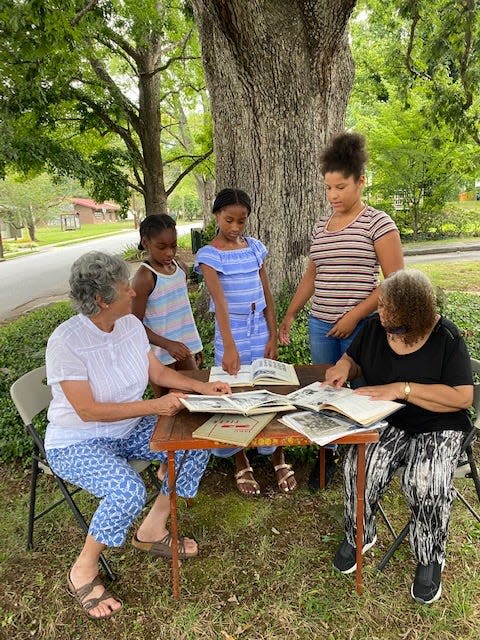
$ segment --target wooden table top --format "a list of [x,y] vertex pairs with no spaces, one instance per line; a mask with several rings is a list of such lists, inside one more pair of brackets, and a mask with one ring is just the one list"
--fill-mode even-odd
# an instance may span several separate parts
[[[228,448],[233,445],[204,439],[193,438],[192,433],[208,419],[212,414],[202,413],[192,413],[185,409],[174,416],[160,416],[158,420],[150,441],[150,448],[154,450],[162,450]],[[300,446],[313,444],[306,437],[284,425],[275,417],[249,445],[249,447],[268,446]],[[295,367],[302,387],[316,381],[323,380],[327,365],[300,365]],[[334,441],[335,444],[359,444],[378,441],[378,431],[368,431],[349,435]],[[203,381],[208,381],[209,370],[181,372],[190,377]],[[266,388],[276,393],[287,394],[299,387],[288,385],[276,385]],[[238,387],[234,391],[242,391],[251,389],[251,387]],[[282,412],[276,415],[281,416]]]

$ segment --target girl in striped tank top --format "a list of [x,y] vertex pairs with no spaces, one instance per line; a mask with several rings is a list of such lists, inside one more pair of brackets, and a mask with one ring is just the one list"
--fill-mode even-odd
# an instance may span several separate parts
[[[188,295],[187,284],[187,266],[175,259],[177,244],[177,238],[175,221],[168,214],[148,215],[140,224],[140,240],[139,249],[144,249],[147,253],[147,260],[141,264],[134,277],[132,284],[136,294],[133,300],[132,311],[143,323],[154,354],[164,364],[177,370],[198,369],[196,360],[203,348],[195,323]],[[157,397],[165,393],[165,389],[152,386]]]

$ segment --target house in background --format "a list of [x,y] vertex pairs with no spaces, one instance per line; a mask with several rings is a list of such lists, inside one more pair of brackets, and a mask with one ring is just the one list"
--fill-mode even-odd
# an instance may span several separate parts
[[91,224],[107,222],[116,222],[118,219],[117,215],[121,208],[118,204],[112,202],[106,201],[102,203],[98,203],[93,200],[86,198],[71,198],[70,200],[73,206],[74,212],[75,215],[79,216],[80,224]]

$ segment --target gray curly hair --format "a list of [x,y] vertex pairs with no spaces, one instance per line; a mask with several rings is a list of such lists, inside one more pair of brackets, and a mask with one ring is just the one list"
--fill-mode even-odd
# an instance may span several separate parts
[[115,256],[97,251],[93,251],[83,255],[74,262],[72,266],[69,280],[70,290],[69,296],[74,310],[87,316],[92,316],[100,311],[97,298],[101,298],[105,303],[110,304],[117,298],[117,284],[124,282],[128,282],[130,275],[129,269],[125,261]]

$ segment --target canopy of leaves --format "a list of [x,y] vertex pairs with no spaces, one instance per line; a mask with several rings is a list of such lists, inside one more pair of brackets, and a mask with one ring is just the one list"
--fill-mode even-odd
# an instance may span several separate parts
[[0,163],[0,173],[10,164],[20,171],[47,169],[51,174],[74,176],[91,187],[92,195],[99,200],[108,198],[127,204],[130,189],[134,189],[145,197],[148,186],[146,176],[154,174],[153,182],[161,180],[161,147],[170,166],[169,177],[171,185],[160,185],[167,194],[189,170],[211,152],[211,128],[198,118],[191,120],[195,133],[189,136],[190,147],[186,150],[180,131],[178,104],[188,113],[198,110],[203,83],[198,43],[191,19],[182,2],[159,3],[153,0],[86,1],[81,9],[75,0],[26,0],[22,2],[7,0],[0,4],[0,73],[4,81],[0,96],[0,134],[5,145]]

